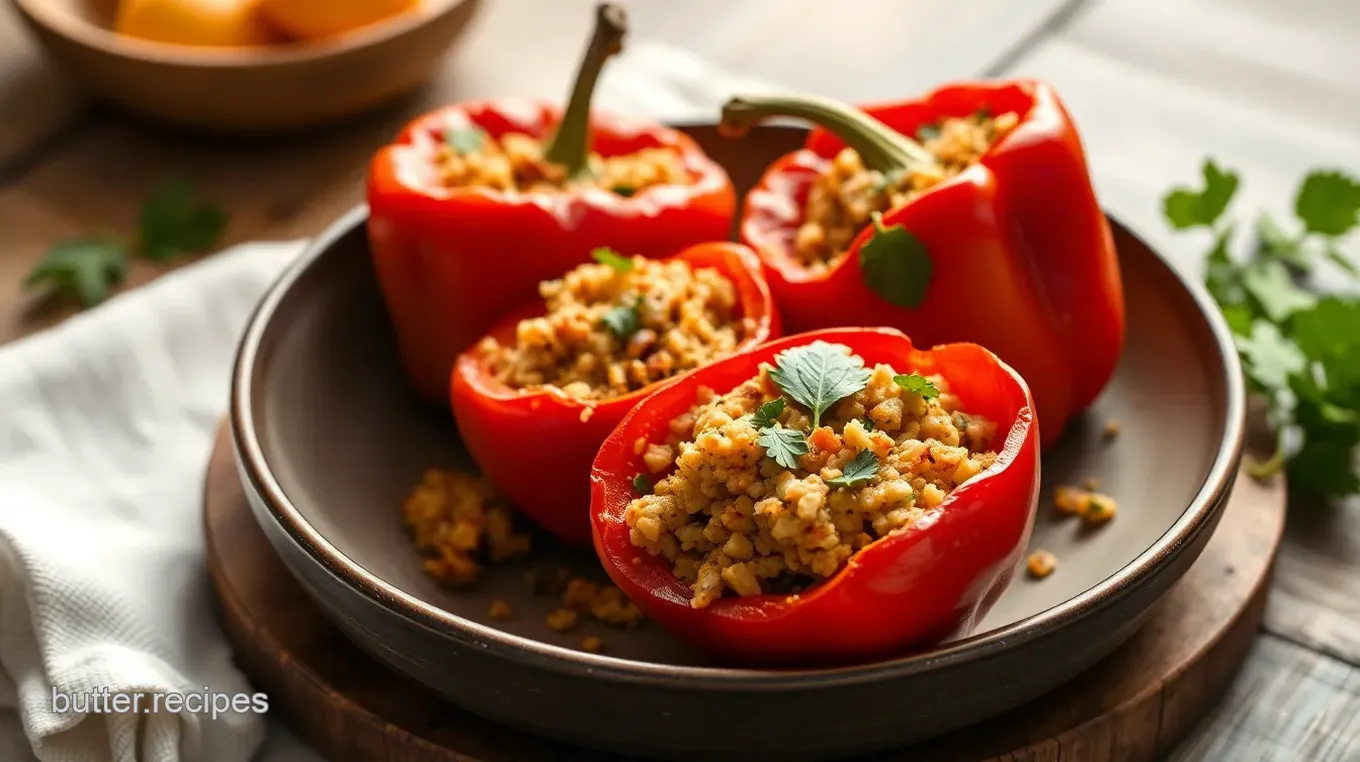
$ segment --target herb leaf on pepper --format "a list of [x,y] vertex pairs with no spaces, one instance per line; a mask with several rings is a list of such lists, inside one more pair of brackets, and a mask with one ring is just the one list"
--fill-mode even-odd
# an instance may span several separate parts
[[1175,188],[1164,198],[1163,209],[1168,222],[1176,229],[1206,228],[1214,234],[1214,244],[1206,257],[1205,283],[1231,329],[1251,388],[1266,401],[1267,420],[1277,435],[1276,453],[1265,461],[1248,463],[1250,473],[1261,478],[1285,469],[1295,490],[1321,496],[1342,496],[1360,492],[1360,472],[1356,465],[1356,448],[1360,443],[1360,301],[1355,295],[1322,295],[1308,280],[1317,262],[1326,260],[1355,278],[1357,266],[1340,252],[1339,240],[1360,225],[1360,181],[1338,170],[1315,170],[1306,175],[1295,193],[1296,234],[1266,214],[1256,218],[1253,247],[1245,260],[1233,257],[1232,245],[1238,224],[1223,217],[1239,185],[1238,175],[1207,158],[1202,169],[1203,188]]
[[880,212],[874,212],[872,216],[874,229],[869,240],[864,243],[859,252],[862,276],[866,285],[888,302],[899,307],[912,308],[919,306],[924,298],[932,274],[933,264],[923,244],[900,224],[884,227]]
[[875,453],[869,450],[862,450],[849,462],[845,466],[841,476],[827,479],[826,483],[831,486],[851,488],[863,485],[869,481],[877,474],[879,467],[879,461]]

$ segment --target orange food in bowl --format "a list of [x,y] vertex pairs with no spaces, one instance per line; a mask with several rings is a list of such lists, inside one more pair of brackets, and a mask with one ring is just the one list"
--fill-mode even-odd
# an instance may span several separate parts
[[122,0],[118,5],[114,28],[120,34],[159,42],[212,47],[264,45],[278,42],[279,38],[265,22],[258,12],[259,0]]
[[268,21],[285,33],[304,39],[316,39],[339,35],[409,11],[419,5],[419,0],[261,0],[261,12]]

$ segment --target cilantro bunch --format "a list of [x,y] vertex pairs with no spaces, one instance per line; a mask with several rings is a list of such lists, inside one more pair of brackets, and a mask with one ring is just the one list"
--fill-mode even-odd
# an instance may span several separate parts
[[[1229,324],[1251,388],[1265,400],[1268,422],[1277,435],[1276,453],[1266,461],[1249,463],[1252,474],[1261,478],[1286,468],[1293,489],[1320,496],[1341,496],[1360,492],[1360,476],[1355,452],[1360,436],[1360,299],[1353,295],[1324,294],[1312,286],[1313,271],[1324,261],[1356,281],[1360,271],[1340,250],[1341,240],[1360,223],[1360,182],[1340,171],[1316,170],[1306,176],[1294,195],[1294,221],[1286,227],[1265,213],[1257,217],[1250,231],[1239,230],[1239,222],[1224,216],[1239,186],[1239,176],[1207,158],[1202,168],[1203,188],[1176,187],[1163,198],[1163,214],[1174,229],[1209,229],[1214,243],[1206,257],[1205,283]],[[1250,236],[1248,257],[1233,256],[1237,236]]]
[[151,261],[164,262],[182,253],[207,251],[216,244],[228,220],[227,214],[220,207],[198,201],[191,185],[180,179],[172,179],[162,183],[153,190],[141,209],[137,234],[131,238],[108,235],[89,235],[57,242],[28,274],[23,282],[25,288],[45,287],[60,298],[73,298],[85,308],[105,300],[112,286],[121,283],[126,273],[128,254],[134,252]]

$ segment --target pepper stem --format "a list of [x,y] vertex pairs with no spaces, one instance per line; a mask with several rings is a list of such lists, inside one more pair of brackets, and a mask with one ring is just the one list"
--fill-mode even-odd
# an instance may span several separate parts
[[544,154],[546,161],[564,166],[568,177],[573,177],[586,168],[590,133],[590,103],[599,77],[606,61],[622,50],[622,41],[627,30],[627,16],[622,6],[608,2],[597,5],[594,32],[573,86],[568,104]]
[[912,169],[934,167],[939,165],[934,156],[918,142],[895,131],[882,122],[857,109],[832,99],[811,95],[787,96],[740,96],[732,98],[724,105],[719,130],[724,134],[736,137],[743,135],[755,124],[769,117],[786,116],[802,118],[831,132],[859,154],[866,168],[888,174]]

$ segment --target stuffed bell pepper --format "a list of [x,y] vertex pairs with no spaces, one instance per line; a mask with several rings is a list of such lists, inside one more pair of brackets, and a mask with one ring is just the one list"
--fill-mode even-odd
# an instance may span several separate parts
[[[590,546],[589,469],[601,443],[629,410],[659,382],[681,375],[710,362],[757,345],[777,336],[781,325],[755,253],[736,243],[713,242],[689,247],[670,258],[657,260],[600,249],[593,253],[598,262],[583,265],[541,285],[541,298],[512,312],[480,342],[457,357],[451,383],[452,407],[465,445],[485,475],[525,514],[555,535],[580,546]],[[655,458],[655,454],[639,450],[638,457]]]
[[776,160],[747,197],[739,237],[760,255],[790,333],[834,326],[882,325],[900,328],[924,345],[961,341],[981,343],[1017,369],[1032,388],[1044,446],[1057,439],[1071,415],[1091,405],[1111,377],[1123,348],[1125,320],[1121,277],[1110,230],[1092,189],[1081,143],[1065,109],[1049,86],[1031,81],[949,85],[918,100],[857,109],[816,97],[734,98],[724,108],[723,127],[732,135],[769,116],[795,116],[817,124],[803,148]]
[[503,313],[534,296],[536,285],[590,259],[590,251],[599,245],[651,258],[667,256],[690,244],[728,238],[735,209],[735,194],[727,174],[686,135],[653,123],[633,122],[590,110],[592,92],[606,59],[619,50],[625,26],[621,7],[600,5],[595,32],[565,112],[547,104],[506,99],[453,105],[419,117],[373,159],[368,176],[369,235],[375,268],[394,327],[404,368],[415,390],[428,400],[447,405],[447,385],[454,357],[481,336]]
[[651,618],[724,662],[805,665],[854,661],[891,655],[970,629],[1006,587],[1028,541],[1039,493],[1039,454],[1031,398],[1023,379],[990,352],[975,344],[949,344],[922,351],[896,329],[829,329],[791,336],[710,365],[658,388],[625,418],[600,449],[591,474],[593,540],[610,578]]

